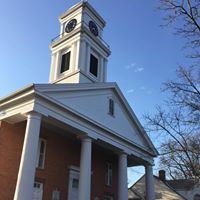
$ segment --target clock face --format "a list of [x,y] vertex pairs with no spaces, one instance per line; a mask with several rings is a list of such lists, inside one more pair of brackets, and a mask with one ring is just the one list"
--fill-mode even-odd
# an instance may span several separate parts
[[70,20],[67,24],[65,28],[65,31],[68,33],[72,31],[73,29],[74,31],[74,27],[75,28],[77,24],[77,20],[75,19],[71,19],[73,20]]
[[89,28],[92,33],[96,36],[98,36],[98,28],[96,24],[92,21],[90,21],[89,24]]

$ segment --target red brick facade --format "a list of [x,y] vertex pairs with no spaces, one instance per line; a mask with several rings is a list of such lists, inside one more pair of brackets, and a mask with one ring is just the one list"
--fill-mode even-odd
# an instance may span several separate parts
[[[73,165],[78,167],[80,160],[81,144],[79,140],[75,138],[67,137],[46,128],[41,128],[41,132],[40,137],[46,139],[46,152],[44,169],[37,169],[36,171],[35,180],[39,182],[43,183],[43,200],[51,200],[52,196],[52,191],[57,188],[60,192],[60,200],[67,200],[68,185],[68,181],[69,172],[68,167]],[[0,200],[12,200],[14,195],[22,148],[26,124],[25,122],[13,125],[2,122],[0,129],[0,183],[1,187],[0,194]],[[117,172],[117,156],[93,143],[92,152],[92,158],[91,199],[97,196],[102,199],[105,194],[112,195],[117,200],[117,185],[118,181]],[[105,166],[106,162],[112,163],[113,169],[113,185],[110,187],[105,185]]]
[[0,183],[1,187],[0,192],[0,200],[13,200],[16,183],[18,172],[20,161],[25,130],[25,123],[21,123],[13,125],[3,122],[1,123],[0,132]]

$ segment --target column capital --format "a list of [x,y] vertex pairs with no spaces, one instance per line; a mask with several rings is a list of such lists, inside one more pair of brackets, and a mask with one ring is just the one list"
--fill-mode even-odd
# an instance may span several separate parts
[[126,156],[127,158],[128,154],[126,153],[127,152],[122,151],[118,152],[118,156]]
[[84,135],[80,135],[82,136],[78,136],[79,139],[84,142],[92,142],[92,138],[88,136]]
[[150,167],[148,168],[152,167],[151,168],[155,166],[154,162],[150,163],[146,163],[144,166],[145,168],[148,167],[146,168]]
[[39,113],[34,111],[30,111],[32,112],[27,113],[27,119],[33,118],[36,119],[41,120],[42,116],[43,115]]

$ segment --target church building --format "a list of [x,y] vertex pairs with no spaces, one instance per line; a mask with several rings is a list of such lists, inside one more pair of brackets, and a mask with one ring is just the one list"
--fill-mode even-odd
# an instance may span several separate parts
[[5,97],[0,99],[0,200],[7,200],[128,200],[127,167],[141,166],[145,167],[146,186],[147,200],[154,200],[153,175],[152,167],[154,163],[154,158],[158,153],[143,128],[121,91],[116,83],[107,82],[107,66],[108,58],[111,53],[109,46],[102,38],[103,32],[106,22],[88,2],[81,1],[59,17],[60,27],[59,36],[53,40],[50,46],[51,54],[51,62],[49,84],[31,84]]

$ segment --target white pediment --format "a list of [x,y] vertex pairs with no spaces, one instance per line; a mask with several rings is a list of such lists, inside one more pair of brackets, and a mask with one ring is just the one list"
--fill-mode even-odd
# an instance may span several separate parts
[[[138,127],[138,121],[135,116],[133,112],[129,106],[127,107],[125,100],[120,97],[121,93],[116,85],[117,84],[104,84],[103,83],[104,87],[99,87],[99,84],[89,84],[94,86],[92,87],[79,87],[77,84],[77,87],[71,87],[69,86],[64,89],[64,85],[56,85],[45,89],[41,89],[41,91],[44,95],[49,97],[60,103],[68,108],[72,109],[74,111],[78,114],[80,114],[93,121],[97,124],[109,130],[118,136],[147,149],[151,149],[151,143],[147,136],[145,132]],[[109,114],[109,100],[111,97],[114,101],[114,116]]]

